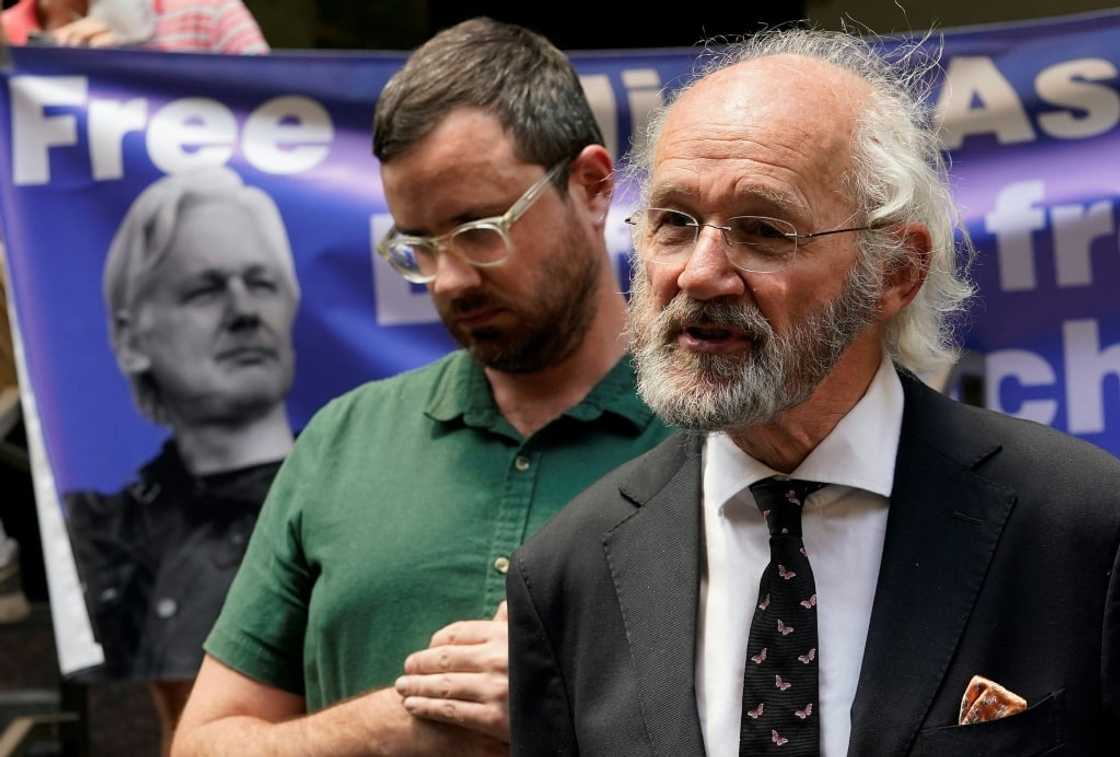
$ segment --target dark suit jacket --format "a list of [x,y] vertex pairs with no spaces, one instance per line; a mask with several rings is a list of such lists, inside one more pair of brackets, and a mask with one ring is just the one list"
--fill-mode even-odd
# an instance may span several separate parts
[[[959,405],[904,375],[905,408],[882,563],[852,716],[850,755],[953,757],[957,755],[1120,755],[1120,578],[1116,576],[1120,526],[1120,462],[1100,450],[1039,425]],[[689,757],[705,754],[695,700],[694,671],[698,585],[702,563],[700,438],[681,434],[607,476],[581,495],[517,554],[508,577],[513,754]],[[956,727],[960,698],[973,674],[982,674],[1027,698],[1027,712],[987,724]]]

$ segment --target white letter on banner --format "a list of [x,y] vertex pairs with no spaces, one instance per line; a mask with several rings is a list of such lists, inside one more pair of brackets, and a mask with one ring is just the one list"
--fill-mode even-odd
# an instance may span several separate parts
[[1035,87],[1040,97],[1048,103],[1079,111],[1085,111],[1084,115],[1075,115],[1068,110],[1049,112],[1038,116],[1039,127],[1050,136],[1068,139],[1086,138],[1102,134],[1114,128],[1120,120],[1120,96],[1109,86],[1090,82],[1117,78],[1117,68],[1105,59],[1079,59],[1055,65],[1043,70],[1036,78]]
[[1110,375],[1120,378],[1120,343],[1100,351],[1098,321],[1091,319],[1066,321],[1063,325],[1063,335],[1066,369],[1066,384],[1068,415],[1068,429],[1070,433],[1098,433],[1104,431],[1104,401],[1102,387],[1105,378]]
[[1001,288],[1006,291],[1022,291],[1037,288],[1032,233],[1046,227],[1045,211],[1032,205],[1042,200],[1044,187],[1041,180],[1012,183],[1000,191],[995,200],[995,209],[984,217],[985,229],[996,236]]
[[[950,61],[936,109],[936,116],[942,127],[943,146],[947,149],[959,148],[965,136],[994,133],[999,143],[1008,144],[1031,141],[1036,136],[1015,90],[999,71],[990,58],[982,56],[957,56]],[[979,99],[980,107],[971,107],[974,99]]]
[[1003,406],[1000,394],[1001,385],[1005,379],[1015,378],[1022,387],[1051,386],[1056,378],[1054,371],[1047,361],[1032,352],[1021,350],[1008,349],[995,351],[985,357],[985,392],[989,406],[993,409],[1018,417],[1048,424],[1052,423],[1057,413],[1058,407],[1056,400],[1030,400],[1022,402],[1017,411],[1013,412]]
[[15,76],[10,80],[9,85],[12,102],[12,128],[13,180],[16,185],[45,184],[50,181],[49,154],[50,147],[73,145],[77,143],[76,117],[72,114],[44,115],[45,107],[80,106],[87,100],[88,77]]
[[1114,228],[1112,201],[1102,200],[1088,207],[1077,204],[1053,206],[1050,210],[1054,231],[1054,252],[1058,287],[1087,286],[1092,284],[1092,278],[1090,253],[1093,240],[1113,234]]
[[246,121],[242,135],[242,150],[247,160],[258,169],[273,174],[295,174],[309,170],[323,161],[329,153],[329,145],[334,136],[333,127],[329,114],[318,102],[303,96],[285,96],[269,100],[253,111]]
[[88,127],[94,180],[111,180],[123,177],[122,141],[128,132],[143,130],[147,119],[147,101],[141,98],[123,101],[93,99],[90,103],[88,113]]
[[608,76],[604,74],[579,76],[582,87],[604,137],[605,146],[613,157],[619,155],[617,115],[617,108],[614,93]]
[[627,91],[627,96],[631,125],[630,144],[631,148],[645,136],[651,116],[662,104],[660,91],[661,83],[657,69],[627,69],[622,72],[622,82]]
[[439,322],[439,317],[426,290],[417,291],[376,252],[376,244],[387,233],[393,224],[391,215],[387,213],[372,214],[370,219],[371,245],[377,323],[381,326]]
[[197,168],[224,165],[233,154],[233,144],[237,135],[237,123],[232,111],[220,102],[206,98],[185,98],[168,103],[152,119],[147,132],[147,149],[154,164],[163,171],[170,174]]

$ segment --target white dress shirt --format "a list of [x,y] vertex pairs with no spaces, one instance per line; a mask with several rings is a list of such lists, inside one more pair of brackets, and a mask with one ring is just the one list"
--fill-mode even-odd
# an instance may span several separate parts
[[[864,396],[790,476],[830,484],[808,497],[802,512],[803,539],[813,572],[817,595],[820,729],[822,757],[843,757],[847,752],[850,730],[850,711],[858,681],[881,558],[903,410],[903,389],[893,365],[885,357]],[[711,757],[738,757],[743,679],[749,631],[757,602],[761,576],[770,559],[768,529],[747,486],[778,473],[745,453],[724,433],[711,433],[706,440],[703,457],[703,514],[707,567],[700,584],[696,676],[697,703],[707,754]]]

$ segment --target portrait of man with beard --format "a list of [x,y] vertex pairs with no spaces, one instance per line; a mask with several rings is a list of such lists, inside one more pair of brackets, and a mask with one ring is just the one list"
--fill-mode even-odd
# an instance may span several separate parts
[[103,290],[111,346],[140,414],[171,431],[160,452],[140,468],[135,480],[116,492],[75,491],[66,496],[67,525],[92,624],[105,656],[104,666],[80,675],[87,680],[126,679],[151,681],[157,708],[174,723],[202,661],[202,642],[218,614],[272,480],[294,441],[284,402],[293,380],[294,360],[291,332],[300,294],[286,230],[274,201],[261,190],[244,185],[237,174],[222,167],[164,177],[147,187],[129,207],[111,243],[103,273]]

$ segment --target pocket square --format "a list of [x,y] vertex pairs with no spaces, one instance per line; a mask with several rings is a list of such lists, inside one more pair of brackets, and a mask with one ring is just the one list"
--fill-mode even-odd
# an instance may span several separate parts
[[969,682],[961,702],[959,717],[959,726],[996,720],[1019,713],[1026,709],[1027,703],[1025,699],[994,682],[976,674]]

